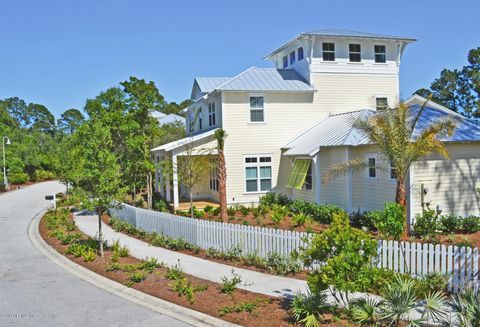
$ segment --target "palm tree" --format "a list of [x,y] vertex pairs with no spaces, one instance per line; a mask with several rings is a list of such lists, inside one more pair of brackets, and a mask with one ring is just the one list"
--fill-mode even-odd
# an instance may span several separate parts
[[[389,162],[394,169],[396,180],[396,193],[395,202],[406,208],[406,194],[405,181],[411,166],[417,161],[432,153],[437,153],[448,160],[449,155],[444,143],[439,139],[443,136],[447,135],[451,136],[456,128],[456,122],[450,118],[446,118],[430,123],[426,127],[420,128],[417,125],[424,110],[428,99],[420,108],[414,109],[403,103],[399,104],[398,108],[387,108],[365,119],[361,119],[355,122],[354,127],[363,132],[378,148],[380,155],[385,162]],[[363,159],[356,158],[330,167],[325,174],[323,181],[326,182],[334,176],[351,172],[357,172],[368,167],[368,163]],[[408,237],[407,219],[405,219],[404,228],[404,238]]]
[[219,186],[220,212],[222,221],[226,222],[228,218],[227,210],[226,187],[226,181],[227,175],[225,158],[224,149],[225,141],[227,134],[225,130],[220,128],[215,131],[214,136],[217,141],[218,160],[217,173],[218,180]]

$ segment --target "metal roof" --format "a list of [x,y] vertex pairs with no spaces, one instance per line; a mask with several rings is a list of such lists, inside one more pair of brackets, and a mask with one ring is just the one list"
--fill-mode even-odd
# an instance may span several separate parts
[[295,71],[291,69],[261,68],[255,67],[250,67],[250,68],[241,73],[223,84],[217,87],[218,90],[225,91],[295,91],[299,92],[306,91],[314,91],[313,87]]
[[[351,112],[332,115],[326,118],[288,143],[282,148],[287,150],[282,155],[313,155],[317,153],[321,147],[344,146],[352,146],[365,145],[371,143],[365,134],[353,127],[354,122],[358,119],[364,119],[376,113],[372,110],[363,110]],[[456,121],[457,126],[452,136],[445,135],[438,138],[444,142],[476,142],[480,141],[480,123],[474,121],[466,118],[446,108],[436,105],[431,106],[428,102],[425,108],[415,127],[412,137],[412,140],[431,123],[448,117]],[[410,114],[413,118],[418,111],[421,105],[416,104],[411,106]]]
[[368,110],[357,111],[331,115],[321,121],[311,128],[292,140],[282,148],[287,150],[282,155],[315,155],[321,147],[340,146],[350,145],[353,146],[368,143],[368,138],[358,130],[352,127],[354,122],[360,118],[366,117],[374,113],[374,111]]
[[223,84],[231,79],[231,77],[196,77],[195,80],[200,89],[201,93],[208,93],[214,90],[219,86]]
[[203,133],[198,134],[193,136],[191,136],[178,140],[162,145],[151,150],[151,152],[155,152],[164,151],[168,152],[175,149],[179,148],[187,144],[194,144],[194,142],[200,141],[208,138],[214,135],[215,131],[219,128],[216,128]]
[[265,59],[278,52],[282,50],[294,42],[303,37],[312,36],[336,37],[347,38],[366,38],[373,39],[396,40],[408,42],[413,42],[417,39],[406,37],[395,36],[389,35],[379,34],[363,32],[341,29],[335,29],[327,28],[325,29],[321,29],[309,32],[303,32],[297,35],[276,49],[265,56],[264,59]]

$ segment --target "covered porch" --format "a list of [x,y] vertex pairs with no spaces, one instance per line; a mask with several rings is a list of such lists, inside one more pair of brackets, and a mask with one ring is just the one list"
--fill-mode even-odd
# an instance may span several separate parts
[[[215,130],[211,130],[206,132],[188,137],[183,139],[165,144],[152,150],[155,160],[155,191],[176,210],[186,210],[190,208],[190,193],[192,193],[192,198],[196,207],[200,209],[208,205],[215,207],[218,206],[218,182],[216,170],[217,155],[216,142],[213,135]],[[185,162],[192,161],[194,157],[196,162],[207,165],[201,172],[201,176],[192,188],[192,190],[188,189],[182,182],[182,172],[185,172]]]

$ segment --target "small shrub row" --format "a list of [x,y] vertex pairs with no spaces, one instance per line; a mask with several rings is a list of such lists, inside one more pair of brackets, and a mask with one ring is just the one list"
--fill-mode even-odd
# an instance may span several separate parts
[[433,237],[439,234],[466,233],[464,234],[476,233],[480,231],[480,217],[476,216],[462,217],[451,214],[447,215],[439,215],[433,210],[425,210],[422,214],[418,214],[415,216],[414,231],[415,235],[425,238],[426,237]]

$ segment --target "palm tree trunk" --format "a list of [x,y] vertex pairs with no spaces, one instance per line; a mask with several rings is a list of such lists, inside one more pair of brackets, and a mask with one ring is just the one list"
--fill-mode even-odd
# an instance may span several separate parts
[[228,217],[227,210],[226,186],[226,167],[225,158],[223,150],[218,152],[218,166],[217,170],[219,187],[220,212],[220,215],[223,222],[227,222]]
[[[405,181],[401,179],[398,179],[397,182],[396,193],[396,197],[395,199],[397,204],[398,204],[405,208],[405,213],[406,211],[406,196]],[[409,227],[407,221],[407,215],[405,215],[404,225],[404,229],[403,233],[402,240],[406,241],[408,239],[409,235]]]

